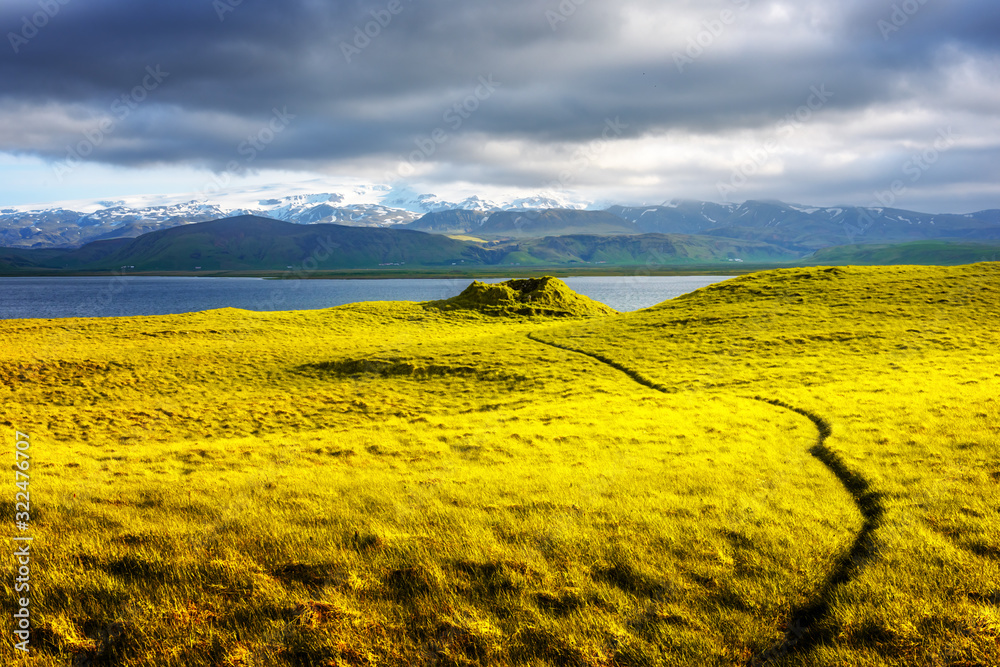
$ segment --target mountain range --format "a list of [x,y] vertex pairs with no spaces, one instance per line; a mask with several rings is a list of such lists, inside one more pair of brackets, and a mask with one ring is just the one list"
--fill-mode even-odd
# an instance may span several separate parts
[[611,207],[609,211],[636,224],[641,232],[661,232],[695,234],[768,242],[792,249],[806,251],[846,244],[893,243],[942,239],[972,241],[1000,240],[1000,210],[988,210],[970,214],[930,214],[892,208],[832,207],[805,207],[777,201],[748,201],[738,205],[679,200],[665,206],[649,207]]
[[93,241],[138,237],[147,233],[200,222],[249,215],[304,225],[331,224],[356,227],[391,228],[476,237],[488,241],[586,234],[608,235],[665,234],[695,235],[772,244],[802,256],[830,246],[939,240],[977,242],[1000,240],[1000,209],[966,214],[930,214],[891,208],[813,207],[774,201],[747,201],[739,205],[676,199],[661,205],[636,207],[615,205],[600,210],[583,208],[580,202],[541,196],[486,200],[474,196],[453,202],[431,195],[374,187],[358,188],[338,194],[298,194],[284,197],[246,198],[228,202],[184,201],[143,206],[126,200],[93,202],[81,207],[27,207],[0,210],[0,246],[11,248],[75,248]]
[[232,208],[195,201],[178,204],[136,208],[121,202],[108,202],[107,206],[90,213],[60,208],[24,211],[8,210],[0,211],[0,246],[33,248],[52,247],[74,247],[93,241],[118,238],[133,238],[150,232],[188,224],[244,215],[256,215],[301,224],[332,222],[353,226],[377,227],[404,224],[418,218],[420,214],[375,204],[359,204],[341,205],[341,195],[324,194],[261,200],[252,208]]
[[66,202],[58,205],[22,206],[0,209],[0,247],[44,248],[49,247],[77,247],[92,241],[116,238],[131,238],[160,229],[229,217],[252,215],[301,224],[331,223],[364,227],[391,227],[412,222],[425,213],[455,210],[471,210],[479,212],[557,208],[584,208],[583,204],[563,197],[543,196],[515,196],[487,199],[474,195],[460,199],[450,200],[431,194],[418,194],[406,188],[363,184],[347,184],[337,193],[282,194],[271,188],[215,195],[211,201],[203,199],[191,200],[181,197],[136,197],[127,199]]
[[628,234],[608,235],[586,234],[486,241],[462,240],[416,230],[355,227],[323,223],[304,225],[254,216],[239,216],[158,230],[138,237],[95,241],[78,248],[0,249],[0,272],[10,275],[25,274],[87,272],[183,272],[260,271],[301,274],[318,270],[375,269],[382,267],[528,266],[693,264],[731,260],[784,262],[796,259],[798,254],[772,244],[704,236],[653,234]]
[[977,242],[1000,240],[1000,209],[965,215],[945,214],[932,215],[898,209],[849,207],[831,208],[811,208],[770,201],[748,201],[740,205],[677,200],[668,205],[652,207],[632,207],[614,206],[604,211],[561,210],[484,212],[452,211],[426,214],[404,228],[440,233],[469,234],[483,238],[524,238],[586,233],[631,235],[652,233],[695,235],[767,243],[804,255],[823,248],[848,244],[893,243],[938,240]]

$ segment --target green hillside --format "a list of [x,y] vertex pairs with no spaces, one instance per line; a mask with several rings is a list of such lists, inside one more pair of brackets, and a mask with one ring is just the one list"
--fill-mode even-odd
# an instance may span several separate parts
[[0,249],[0,271],[13,275],[43,272],[107,272],[128,265],[133,272],[266,271],[281,275],[289,270],[312,271],[355,269],[377,270],[381,267],[422,267],[479,266],[604,264],[626,266],[725,261],[735,258],[772,262],[793,261],[797,254],[768,244],[678,235],[604,236],[586,235],[489,242],[464,241],[408,229],[351,227],[327,224],[301,225],[250,216],[243,216],[170,228],[146,234],[134,239],[118,239],[94,242],[77,249]]
[[855,242],[885,244],[921,241],[943,241],[960,239],[967,243],[996,242],[1000,235],[998,210],[989,210],[968,214],[932,214],[883,207],[865,208],[849,206],[823,208],[792,205],[779,201],[749,200],[740,205],[678,200],[666,205],[647,207],[631,207],[613,206],[609,211],[636,224],[642,232],[696,234],[765,242],[796,250],[808,251]]
[[955,265],[1000,260],[1000,242],[986,243],[953,242],[945,241],[921,241],[916,242],[889,244],[853,245],[839,246],[821,249],[807,259],[815,264],[864,265],[883,265],[902,264],[925,265]]
[[428,306],[447,311],[473,311],[498,316],[529,315],[571,317],[584,317],[615,314],[614,310],[573,291],[562,281],[553,277],[518,279],[492,284],[475,281],[458,296],[445,300],[428,302]]
[[[0,321],[0,423],[30,445],[32,575],[33,664],[196,665],[477,665],[875,667],[1000,665],[1000,462],[1000,264],[955,267],[797,268],[746,275],[633,314],[597,312],[553,280],[516,281],[496,289],[474,285],[448,310],[435,303],[367,303],[318,311],[259,313],[231,309],[160,317]],[[13,598],[17,562],[0,562],[0,594]],[[583,310],[549,315],[557,300]],[[547,306],[518,313],[536,294]],[[14,618],[6,613],[0,631],[12,637]]]
[[752,262],[780,262],[797,260],[799,254],[781,247],[759,242],[724,239],[707,236],[696,236],[677,234],[644,234],[635,236],[627,235],[606,236],[590,235],[569,235],[520,241],[505,247],[521,255],[518,259],[508,256],[499,261],[503,264],[511,264],[527,256],[537,263],[605,263],[613,265],[631,265],[688,264],[726,261],[739,259]]
[[190,270],[196,265],[205,270],[283,269],[287,266],[317,268],[341,268],[376,267],[382,264],[443,264],[463,255],[467,249],[466,245],[448,238],[414,231],[349,227],[336,225],[299,225],[249,216],[245,216],[168,229],[141,236],[104,261],[134,265],[137,270]]
[[562,209],[549,209],[545,210],[513,211],[501,211],[492,213],[481,225],[473,230],[478,236],[501,238],[525,238],[579,234],[603,235],[616,234],[639,234],[640,230],[636,225],[606,211],[593,211]]
[[464,233],[477,230],[485,219],[489,216],[488,212],[456,209],[445,211],[428,213],[417,220],[401,226],[401,228],[437,233]]
[[278,272],[287,268],[313,270],[327,268],[375,268],[385,264],[441,265],[464,259],[476,261],[478,254],[475,246],[442,236],[407,230],[350,227],[330,224],[300,225],[251,216],[243,216],[175,227],[145,234],[137,238],[95,242],[74,250],[49,250],[41,251],[11,250],[0,254],[0,262],[8,255],[23,268],[83,271],[114,270],[124,265],[133,266],[135,271],[211,271],[266,270]]
[[[992,259],[1000,244],[945,241],[927,241],[889,245],[859,245],[820,249],[813,254],[777,238],[775,243],[702,234],[634,234],[620,225],[630,225],[607,212],[554,210],[543,212],[496,212],[480,230],[492,241],[460,239],[408,229],[351,227],[328,224],[302,225],[249,216],[185,225],[145,234],[137,238],[97,241],[75,249],[0,249],[0,274],[13,275],[109,272],[127,266],[131,272],[263,272],[285,276],[289,271],[312,275],[317,272],[437,269],[485,267],[585,267],[593,269],[620,267],[705,267],[772,266],[786,264],[951,264]],[[432,219],[447,225],[469,212],[447,212]],[[613,233],[569,233],[576,225]]]

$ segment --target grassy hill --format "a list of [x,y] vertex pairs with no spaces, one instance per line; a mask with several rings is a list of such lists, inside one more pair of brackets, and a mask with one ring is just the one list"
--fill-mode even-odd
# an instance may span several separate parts
[[[947,267],[782,269],[733,279],[644,311],[573,318],[491,313],[492,299],[467,299],[464,308],[443,311],[438,304],[376,303],[305,312],[257,313],[230,309],[166,317],[0,321],[0,424],[30,438],[32,568],[45,582],[32,592],[32,664],[483,665],[985,665],[1000,663],[1000,502],[995,488],[1000,475],[1000,264]],[[0,592],[12,600],[15,561],[0,563]],[[523,296],[545,285],[508,285]],[[0,628],[11,637],[13,619],[7,613]]]
[[417,220],[401,226],[401,228],[444,234],[461,234],[477,230],[489,214],[483,211],[455,209],[446,211],[428,213]]
[[778,201],[749,200],[740,205],[678,200],[667,205],[650,207],[613,207],[608,211],[633,223],[644,233],[675,233],[719,236],[725,238],[760,241],[782,246],[792,250],[815,250],[847,243],[882,244],[954,239],[960,239],[967,243],[987,242],[1000,240],[1000,211],[989,210],[968,214],[931,214],[883,207],[865,208],[849,206],[823,208],[797,206]]
[[[1000,580],[996,545],[1000,543],[1000,505],[994,495],[1000,439],[1000,410],[996,328],[989,323],[1000,313],[1000,265],[991,263],[945,269],[904,267],[788,269],[746,276],[710,287],[649,310],[604,323],[549,332],[547,340],[640,372],[643,380],[668,392],[734,396],[778,402],[826,425],[827,435],[811,451],[839,475],[865,521],[815,601],[792,610],[783,632],[771,648],[777,664],[853,665],[994,664],[999,660],[997,603]],[[756,531],[755,519],[740,524]]]
[[386,264],[441,265],[464,259],[477,261],[477,246],[445,237],[408,230],[351,227],[329,224],[301,225],[253,216],[241,216],[175,227],[146,234],[134,239],[119,239],[95,242],[74,250],[34,250],[6,249],[0,253],[0,261],[26,270],[60,269],[74,271],[114,270],[124,265],[134,266],[136,271],[217,271],[264,270],[282,272],[288,267],[312,270],[326,268],[373,268]]
[[533,315],[568,317],[583,317],[612,314],[616,311],[587,297],[573,292],[564,282],[553,277],[543,277],[535,279],[518,279],[492,284],[475,281],[459,295],[450,299],[428,302],[427,306],[438,308],[444,311],[470,311],[498,316]]
[[123,248],[129,245],[130,239],[121,239],[96,241],[76,249],[55,248],[41,249],[0,248],[0,271],[10,273],[52,267],[85,266],[97,263],[117,253]]
[[207,270],[280,269],[309,262],[311,267],[331,268],[375,267],[385,263],[442,264],[466,253],[466,245],[448,238],[411,231],[349,227],[336,225],[300,225],[250,216],[243,216],[164,230],[141,236],[104,261],[135,265],[136,270],[191,270],[195,265]]
[[1000,259],[1000,242],[990,243],[978,243],[935,241],[914,242],[893,244],[849,245],[821,249],[808,258],[812,263],[830,265],[883,265],[906,264],[947,265],[966,264]]
[[524,240],[499,247],[506,253],[497,263],[508,264],[517,262],[543,264],[602,263],[613,265],[637,265],[654,266],[664,264],[692,264],[736,260],[774,262],[794,261],[800,254],[778,246],[754,241],[737,241],[706,236],[652,234],[604,236],[590,235],[571,235]]
[[562,209],[546,209],[548,210],[512,211],[501,211],[492,213],[481,225],[473,230],[479,236],[501,238],[525,238],[582,234],[596,235],[639,234],[640,230],[636,225],[606,211],[589,211]]
[[794,260],[798,255],[782,248],[761,243],[678,235],[602,236],[593,235],[489,242],[457,239],[413,230],[351,227],[327,224],[302,225],[251,216],[243,216],[170,228],[145,234],[137,238],[97,241],[75,249],[0,249],[0,271],[12,275],[36,273],[105,272],[128,266],[135,272],[168,272],[267,271],[282,275],[289,269],[307,272],[352,269],[377,269],[381,266],[448,267],[455,265],[476,266],[606,264],[626,266],[723,261],[736,257],[773,262]]
[[[771,266],[787,263],[838,264],[954,264],[991,259],[999,246],[990,242],[927,241],[898,244],[840,246],[814,251],[774,228],[727,227],[724,231],[709,229],[696,234],[638,234],[636,226],[608,212],[548,210],[493,213],[476,231],[481,237],[452,237],[410,229],[349,227],[329,224],[302,225],[251,216],[244,216],[169,228],[134,238],[97,241],[75,249],[0,249],[0,273],[11,275],[109,272],[128,266],[133,272],[269,272],[279,276],[290,270],[313,274],[318,271],[377,270],[381,267],[435,268],[447,271],[451,266],[480,267],[567,267],[589,265],[615,267],[687,267],[734,262]],[[424,227],[438,229],[467,226],[480,213],[453,210],[422,219]],[[675,210],[691,217],[680,205]]]

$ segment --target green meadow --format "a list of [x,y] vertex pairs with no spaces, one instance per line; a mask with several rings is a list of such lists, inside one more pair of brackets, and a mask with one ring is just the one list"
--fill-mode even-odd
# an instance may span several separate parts
[[[635,313],[616,313],[549,279],[474,286],[449,302],[356,304],[318,311],[260,313],[230,309],[163,317],[0,321],[0,423],[10,467],[1,502],[9,536],[15,536],[15,431],[31,436],[31,655],[15,653],[13,614],[1,617],[6,665],[558,665],[587,666],[730,665],[967,667],[1000,663],[1000,263],[952,267],[788,268],[745,275]],[[7,611],[14,611],[16,562],[8,555],[0,566],[0,590]]]

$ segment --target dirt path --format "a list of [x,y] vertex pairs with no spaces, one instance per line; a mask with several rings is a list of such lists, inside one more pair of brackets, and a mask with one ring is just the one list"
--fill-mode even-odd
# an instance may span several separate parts
[[[814,413],[778,400],[755,396],[754,399],[794,412],[810,420],[818,430],[816,443],[809,450],[810,454],[819,460],[831,471],[850,494],[865,520],[850,549],[837,560],[833,570],[812,602],[794,610],[789,620],[785,638],[747,663],[753,667],[760,667],[771,664],[792,653],[804,652],[830,637],[825,637],[822,622],[829,613],[829,604],[836,588],[845,584],[858,575],[862,569],[878,555],[876,532],[882,521],[885,511],[881,496],[862,475],[850,468],[837,453],[825,444],[832,431],[830,423]],[[534,342],[589,357],[622,372],[639,384],[663,393],[677,393],[676,389],[661,385],[644,376],[638,371],[601,355],[546,341],[528,332],[527,337]]]

